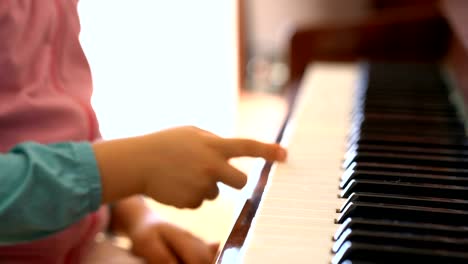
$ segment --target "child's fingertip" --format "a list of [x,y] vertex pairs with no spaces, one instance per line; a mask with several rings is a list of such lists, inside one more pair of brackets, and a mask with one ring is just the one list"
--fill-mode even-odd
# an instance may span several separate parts
[[277,155],[277,160],[282,162],[285,161],[286,161],[287,157],[287,153],[286,149],[280,146],[278,146]]

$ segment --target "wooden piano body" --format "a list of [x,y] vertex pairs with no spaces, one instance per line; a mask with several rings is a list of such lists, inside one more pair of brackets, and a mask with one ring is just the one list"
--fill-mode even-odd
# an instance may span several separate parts
[[[301,178],[294,168],[268,163],[264,167],[258,183],[250,199],[247,200],[218,258],[217,263],[326,263],[331,261],[335,263],[413,263],[419,258],[400,259],[397,253],[379,261],[364,258],[360,261],[342,261],[347,258],[334,257],[340,252],[332,253],[334,230],[339,230],[341,226],[332,222],[340,215],[334,212],[345,199],[338,199],[339,203],[328,201],[324,203],[311,203],[314,210],[309,214],[318,214],[322,211],[332,217],[324,227],[319,226],[324,220],[319,216],[301,219],[300,215],[291,214],[293,219],[290,225],[294,225],[295,233],[282,230],[282,224],[288,226],[288,217],[281,221],[269,219],[269,215],[282,214],[282,207],[288,215],[292,213],[288,207],[295,208],[298,201],[293,198],[302,193],[309,192],[322,201],[324,196],[334,198],[339,191],[340,167],[345,152],[339,153],[339,147],[334,147],[334,142],[346,138],[350,126],[338,122],[349,119],[349,109],[332,111],[335,115],[332,120],[324,114],[325,110],[344,105],[352,104],[352,100],[342,101],[334,101],[333,93],[340,93],[344,97],[353,97],[353,92],[339,87],[356,81],[356,77],[350,73],[356,71],[356,66],[338,66],[336,74],[340,76],[341,80],[334,80],[335,75],[329,65],[312,67],[313,76],[308,76],[307,67],[313,61],[339,62],[374,61],[382,62],[443,64],[448,71],[452,84],[460,94],[465,106],[468,99],[468,17],[468,2],[461,0],[448,0],[439,2],[435,1],[410,8],[400,9],[376,15],[353,25],[330,25],[316,29],[299,30],[291,37],[290,56],[291,78],[284,95],[291,98],[290,112],[283,128],[279,133],[278,140],[297,149],[306,135],[301,131],[297,132],[297,122],[304,122],[304,118],[318,123],[312,128],[301,128],[315,138],[325,137],[314,141],[315,152],[300,150],[293,150],[293,155],[300,153],[324,163],[331,162],[321,160],[322,155],[331,156],[337,167],[326,171],[321,164],[314,166],[314,162],[300,157],[292,157],[292,163],[303,162],[313,164],[307,169],[319,174],[324,172],[336,174],[336,179],[316,182],[305,179],[314,186],[324,185],[325,191],[311,189],[306,185],[286,183],[290,188],[285,190],[279,189],[278,185],[286,180],[284,175],[277,175],[278,171]],[[431,245],[435,257],[426,256],[425,262],[443,263],[444,248],[439,249]],[[277,194],[292,198],[288,206],[288,200],[280,201],[283,205],[277,208],[272,197]],[[315,101],[316,106],[312,107],[305,97],[311,98],[322,97],[333,98],[323,104],[319,101]],[[310,83],[315,86],[325,83],[334,83],[326,89],[304,89]],[[451,261],[463,263],[467,256],[462,254],[458,260],[456,255]],[[336,193],[325,188],[336,183]],[[311,111],[312,117],[304,117],[303,111]],[[326,239],[308,238],[312,236],[326,236]],[[315,240],[324,245],[313,245]],[[464,206],[461,213],[468,210]],[[415,253],[412,248],[408,254]],[[299,222],[305,219],[310,222]],[[468,237],[462,239],[463,244]],[[308,209],[298,208],[303,211]],[[301,104],[307,106],[307,110]]]

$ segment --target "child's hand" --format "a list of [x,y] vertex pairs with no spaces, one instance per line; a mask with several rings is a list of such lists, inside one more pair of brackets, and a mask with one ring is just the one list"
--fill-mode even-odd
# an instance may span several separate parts
[[286,151],[277,144],[267,144],[252,140],[244,139],[224,139],[203,130],[193,127],[180,127],[159,132],[140,137],[97,143],[94,147],[102,178],[103,192],[103,202],[111,202],[124,197],[139,193],[147,195],[160,202],[179,207],[198,207],[206,199],[214,199],[218,194],[217,182],[222,182],[235,188],[241,188],[246,184],[247,178],[245,174],[228,164],[229,158],[244,156],[262,157],[271,161],[284,161],[286,157]]
[[218,243],[209,244],[196,237],[187,231],[169,223],[160,221],[147,223],[132,231],[129,236],[132,242],[132,252],[136,255],[143,258],[148,264],[159,263],[212,263],[216,255],[219,245]]

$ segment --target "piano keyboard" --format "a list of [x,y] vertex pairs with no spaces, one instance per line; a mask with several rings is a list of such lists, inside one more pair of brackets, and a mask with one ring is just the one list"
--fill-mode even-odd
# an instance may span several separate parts
[[264,193],[242,252],[243,263],[468,263],[468,143],[465,136],[465,128],[449,101],[449,97],[438,67],[431,65],[401,65],[391,64],[350,65],[316,64],[310,67],[300,89],[297,102],[281,143],[289,147],[288,163],[275,164],[271,171]]
[[309,70],[297,96],[298,101],[285,132],[282,143],[288,147],[288,163],[278,164],[272,169],[260,206],[248,235],[244,263],[310,263],[326,263],[330,261],[332,244],[331,236],[338,228],[333,222],[337,215],[334,211],[343,202],[337,198],[340,173],[344,151],[346,134],[349,129],[349,115],[352,103],[352,89],[357,82],[357,66],[315,65]]

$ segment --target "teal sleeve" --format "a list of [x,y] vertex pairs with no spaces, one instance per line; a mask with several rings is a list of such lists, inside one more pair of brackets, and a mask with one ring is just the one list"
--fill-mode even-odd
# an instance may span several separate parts
[[41,238],[61,230],[80,219],[90,212],[97,210],[101,202],[101,182],[94,153],[90,143],[84,142],[72,142],[43,145],[31,142],[27,142],[16,146],[7,153],[0,153],[0,244],[10,244],[37,239]]

